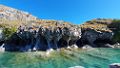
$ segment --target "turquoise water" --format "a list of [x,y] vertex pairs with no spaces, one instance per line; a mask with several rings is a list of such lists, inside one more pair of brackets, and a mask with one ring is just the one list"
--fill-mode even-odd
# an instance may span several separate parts
[[68,68],[74,66],[84,66],[86,68],[108,68],[109,64],[114,63],[120,62],[120,49],[104,48],[100,48],[98,49],[82,50],[81,49],[75,50],[65,50],[63,49],[59,52],[52,52],[49,56],[45,56],[44,53],[45,52],[32,52],[20,53],[16,52],[12,53],[10,52],[0,53],[0,68]]

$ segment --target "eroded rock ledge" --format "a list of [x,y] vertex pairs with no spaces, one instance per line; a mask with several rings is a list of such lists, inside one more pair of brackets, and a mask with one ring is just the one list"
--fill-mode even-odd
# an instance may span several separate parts
[[72,25],[69,29],[69,27],[59,28],[61,27],[54,27],[56,28],[50,27],[46,27],[40,26],[42,27],[39,27],[35,30],[32,29],[34,28],[30,28],[25,31],[24,31],[23,27],[19,27],[19,28],[18,32],[14,33],[4,44],[5,44],[5,50],[8,51],[30,51],[43,50],[52,49],[56,49],[64,47],[68,48],[72,47],[74,48],[78,48],[78,45],[77,47],[76,43],[81,37],[81,30],[80,28],[76,26],[72,27]]
[[56,50],[60,48],[68,48],[68,49],[72,48],[85,47],[83,46],[88,45],[92,47],[111,47],[106,45],[107,44],[111,44],[112,38],[114,34],[112,33],[114,32],[106,31],[97,31],[93,29],[88,28],[86,29],[82,29],[81,31],[81,27],[77,26],[78,25],[74,26],[72,25],[68,27],[57,27],[57,26],[53,28],[54,27],[46,27],[42,26],[34,28],[31,27],[27,28],[20,26],[17,31],[18,32],[13,33],[11,37],[5,41],[1,41],[1,47],[4,47],[5,49],[5,51],[20,51],[24,52],[29,51],[39,51],[43,50],[43,51],[55,49]]

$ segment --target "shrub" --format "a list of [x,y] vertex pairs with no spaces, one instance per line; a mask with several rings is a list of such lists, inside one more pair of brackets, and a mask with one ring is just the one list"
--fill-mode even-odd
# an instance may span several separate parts
[[113,37],[113,41],[115,42],[119,42],[120,44],[120,32],[115,32],[115,35]]
[[14,33],[18,30],[14,27],[10,27],[12,28],[4,28],[3,31],[3,35],[5,39],[6,40],[12,36],[13,34]]
[[114,19],[111,24],[108,25],[108,26],[112,31],[113,29],[114,34],[115,33],[113,37],[113,40],[116,42],[120,42],[120,20]]
[[108,25],[108,27],[114,29],[115,31],[119,31],[120,29],[120,20],[118,20],[114,19],[110,25]]

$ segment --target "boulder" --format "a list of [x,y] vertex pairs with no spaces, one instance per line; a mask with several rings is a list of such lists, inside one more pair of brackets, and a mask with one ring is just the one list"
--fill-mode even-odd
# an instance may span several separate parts
[[94,48],[89,45],[85,45],[81,48],[84,49],[91,49]]

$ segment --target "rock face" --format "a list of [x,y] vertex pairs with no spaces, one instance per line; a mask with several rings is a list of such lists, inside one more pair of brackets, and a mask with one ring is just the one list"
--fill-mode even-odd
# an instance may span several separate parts
[[[73,27],[69,28],[63,28],[63,36],[62,34],[63,38],[62,36],[61,40],[65,40],[66,42],[67,43],[63,45],[67,45],[68,49],[70,46],[76,47],[76,44],[77,40],[81,38],[81,28]],[[61,41],[61,43],[62,43],[62,42]]]
[[[99,46],[99,43],[109,43],[111,40],[114,34],[113,32],[103,31],[97,31],[93,29],[84,29],[82,32],[82,38],[80,39],[83,44],[88,43],[86,44],[90,44],[92,47],[103,47],[101,45]],[[103,46],[104,48],[104,45]]]
[[30,14],[26,12],[25,12],[15,9],[2,5],[0,5],[0,17],[1,19],[12,20],[24,20],[28,21],[32,20],[36,20],[36,17],[31,15],[32,14]]
[[37,28],[39,30],[32,30],[32,31],[28,29],[27,31],[21,30],[22,29],[18,30],[21,32],[15,33],[13,34],[10,39],[6,42],[5,46],[5,50],[8,51],[30,51],[47,50],[53,49],[58,50],[56,49],[64,47],[67,48],[78,48],[78,47],[86,45],[86,43],[91,47],[107,47],[107,46],[103,44],[106,44],[110,43],[110,42],[113,36],[113,33],[111,32],[102,31],[100,32],[93,29],[86,29],[83,31],[81,31],[81,28],[76,26],[72,27],[63,27],[65,28],[55,27],[56,28],[48,27],[47,28],[42,26]]
[[33,44],[34,40],[33,42],[34,37],[35,36],[31,33],[27,31],[25,31],[21,33],[14,33],[8,41],[6,41],[5,46],[4,46],[6,51],[27,51],[31,50],[31,48]]
[[[67,46],[72,46],[73,43],[75,45],[76,45],[76,41],[81,38],[81,33],[80,29],[75,29],[74,27],[72,32],[72,30],[68,30],[69,35],[68,33],[68,35],[64,33],[67,33],[62,30],[65,30],[58,27],[53,29],[53,30],[50,28],[39,27],[38,30],[39,28],[38,33],[36,30],[32,32],[28,31],[30,30],[26,31],[23,31],[16,33],[13,34],[10,39],[6,42],[5,49],[7,51],[32,51],[43,50],[52,49],[56,49],[61,48],[62,41],[61,44],[58,44],[59,40],[64,38],[64,42],[65,40],[68,44],[64,46],[68,47]],[[70,45],[69,43],[71,43],[72,40],[72,44]],[[68,29],[67,26],[66,28]],[[68,37],[68,38],[65,38],[67,37]],[[68,40],[68,39],[69,38],[69,41]]]

